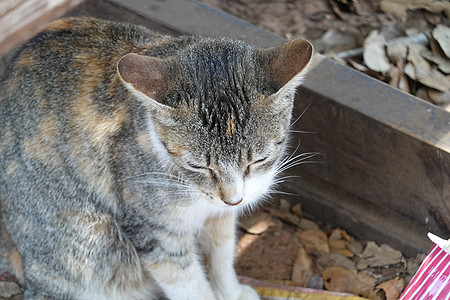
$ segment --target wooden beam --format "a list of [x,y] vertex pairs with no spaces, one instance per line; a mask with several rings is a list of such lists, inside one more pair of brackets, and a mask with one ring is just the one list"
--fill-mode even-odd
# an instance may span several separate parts
[[25,41],[37,32],[39,28],[50,21],[59,17],[82,2],[84,0],[2,0],[0,7],[0,55],[3,55],[19,44]]

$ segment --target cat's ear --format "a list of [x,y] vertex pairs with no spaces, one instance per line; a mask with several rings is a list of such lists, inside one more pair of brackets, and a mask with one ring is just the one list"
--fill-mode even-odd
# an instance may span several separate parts
[[259,61],[259,65],[263,68],[265,75],[269,80],[272,87],[279,93],[288,93],[293,95],[297,86],[300,85],[307,70],[308,65],[311,61],[313,53],[313,46],[308,41],[298,38],[291,41],[286,42],[274,48],[258,50],[257,57]]
[[171,70],[171,65],[168,61],[158,58],[131,53],[122,57],[119,61],[117,65],[118,74],[122,80],[133,93],[140,93],[157,102],[161,102],[162,94],[167,91]]
[[174,115],[176,113],[174,108],[163,103],[166,92],[171,88],[174,81],[174,64],[170,61],[158,58],[131,53],[124,56],[118,61],[117,70],[120,78],[128,89],[143,103],[150,108],[156,118],[168,125],[173,123],[171,119],[175,120]]

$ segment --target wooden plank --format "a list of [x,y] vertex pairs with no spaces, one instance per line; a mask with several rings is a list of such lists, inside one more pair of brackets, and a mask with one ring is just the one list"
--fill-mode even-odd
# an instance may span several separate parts
[[127,9],[136,12],[137,15],[144,17],[182,34],[194,34],[208,36],[226,36],[238,39],[250,40],[253,44],[266,47],[276,45],[282,42],[284,39],[216,9],[210,7],[200,2],[193,0],[167,0],[163,1],[153,0],[149,1],[145,0],[109,0],[110,2]]
[[142,25],[147,27],[162,34],[166,34],[175,36],[180,35],[180,32],[171,29],[171,28],[164,25],[159,22],[154,21],[141,12],[129,9],[119,2],[118,3],[106,0],[87,0],[65,15],[68,16],[87,16],[123,22],[130,22],[134,24]]
[[84,0],[2,0],[0,7],[0,55],[3,55],[22,42],[29,38],[36,33],[39,28],[55,18],[59,17],[83,1]]

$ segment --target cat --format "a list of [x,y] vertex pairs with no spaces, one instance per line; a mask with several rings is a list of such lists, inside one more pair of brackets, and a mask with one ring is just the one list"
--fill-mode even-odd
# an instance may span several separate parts
[[313,49],[310,43],[299,38],[269,49],[260,49],[245,42],[232,39],[190,36],[172,37],[157,34],[141,26],[83,17],[60,19],[47,25],[20,49],[1,88],[0,111],[0,136],[1,266],[13,272],[25,288],[25,299],[121,299],[252,300],[260,298],[252,288],[239,283],[233,265],[236,220],[240,213],[252,210],[271,189],[282,165],[296,88],[302,81],[312,57]]

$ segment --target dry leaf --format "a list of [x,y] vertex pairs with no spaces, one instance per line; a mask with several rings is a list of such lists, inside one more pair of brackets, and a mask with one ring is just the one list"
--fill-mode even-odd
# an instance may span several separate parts
[[358,258],[356,262],[356,266],[357,270],[364,270],[368,268],[369,267],[367,261],[363,258]]
[[355,69],[361,72],[365,72],[364,73],[368,71],[369,69],[365,66],[351,59],[348,59],[349,64]]
[[358,41],[354,34],[350,32],[342,31],[335,29],[330,29],[323,34],[319,39],[314,42],[315,51],[323,53],[332,52],[339,52],[355,48],[358,46]]
[[381,10],[385,13],[392,15],[395,17],[402,19],[407,17],[407,8],[406,6],[399,3],[393,1],[383,0],[384,1],[380,1],[379,5]]
[[327,241],[327,235],[320,230],[304,230],[306,231],[296,233],[300,241],[308,253],[315,256],[319,256],[325,253],[329,253],[329,247]]
[[302,204],[299,203],[295,204],[295,205],[291,207],[291,212],[296,215],[300,218],[304,217],[303,216],[301,205]]
[[270,214],[263,212],[258,212],[260,213],[253,214],[247,217],[242,218],[240,222],[240,227],[250,234],[260,234],[264,232],[269,228],[275,226],[282,226],[281,221],[273,218]]
[[427,12],[424,13],[424,16],[428,22],[434,25],[436,25],[440,23],[441,21],[441,16],[437,14],[431,13],[427,11]]
[[[398,88],[407,93],[410,93],[408,79],[403,71],[403,67],[404,61],[402,60],[398,60],[397,62],[397,66],[392,66],[390,71],[389,72],[389,83],[390,85]],[[411,65],[409,68],[412,68],[414,76],[415,76],[415,71]]]
[[303,218],[300,221],[300,223],[298,225],[299,228],[305,230],[320,230],[320,227],[313,221]]
[[428,91],[428,97],[434,104],[441,105],[450,104],[450,91],[442,92],[437,91],[430,89]]
[[364,47],[363,52],[363,58],[365,63],[367,67],[375,71],[383,73],[387,73],[390,68],[390,64],[386,55],[384,47],[386,42],[382,36],[377,30],[373,30],[369,35],[364,41],[363,46]]
[[0,281],[0,297],[5,298],[9,298],[11,297],[22,293],[22,291],[18,284],[17,284],[14,282],[4,281]]
[[361,295],[365,297],[368,297],[371,292],[374,288],[377,281],[377,279],[369,275],[362,272],[358,272],[357,274],[357,278],[360,284]]
[[322,277],[320,273],[315,273],[311,278],[306,287],[314,289],[319,290],[323,289],[323,281]]
[[410,93],[410,90],[408,80],[405,74],[402,72],[400,75],[398,86],[398,88],[406,93]]
[[399,18],[403,18],[407,17],[407,10],[425,9],[430,12],[435,13],[445,12],[447,16],[450,16],[450,6],[448,2],[444,2],[436,0],[382,0],[379,4],[381,10],[386,13],[394,16]]
[[422,74],[416,67],[417,80],[423,84],[427,86],[438,90],[442,92],[446,92],[449,91],[450,87],[450,75],[446,76],[434,68],[428,71],[428,73],[424,73]]
[[340,240],[334,239],[333,240],[329,240],[328,245],[329,243],[330,250],[331,248],[340,249],[346,249],[346,244],[348,243],[344,240]]
[[393,249],[389,246],[384,244],[379,247],[375,242],[369,241],[362,255],[368,266],[375,267],[389,265],[397,264],[403,261],[403,257],[401,252]]
[[356,270],[356,268],[354,262],[348,258],[340,254],[331,253],[327,253],[320,256],[316,261],[316,265],[318,269],[320,272],[331,266],[337,266],[345,268],[351,270]]
[[287,200],[283,199],[280,199],[280,202],[278,208],[266,208],[265,210],[267,211],[273,216],[293,225],[299,226],[300,224],[301,219],[296,215],[292,214],[290,210],[291,203]]
[[370,1],[352,1],[355,11],[358,15],[364,16],[371,15],[375,14],[377,12],[377,8],[375,4]]
[[415,95],[415,96],[424,100],[430,102],[430,100],[428,96],[428,88],[424,87],[419,87],[416,92]]
[[447,57],[450,58],[450,28],[444,25],[439,24],[433,31],[432,34],[436,41],[437,41]]
[[347,247],[354,255],[359,256],[361,255],[363,248],[360,242],[355,240],[354,240],[347,242]]
[[377,284],[377,288],[381,289],[385,292],[386,298],[386,300],[394,300],[398,299],[404,287],[404,282],[402,278],[397,277],[388,281],[386,281],[378,285]]
[[350,241],[351,239],[351,238],[345,230],[338,228],[334,229],[333,229],[330,231],[328,239],[331,241],[334,240],[339,240]]
[[291,280],[300,286],[306,286],[314,274],[313,263],[311,259],[306,252],[304,248],[301,248],[298,253],[297,257],[294,263],[292,270]]
[[408,47],[407,44],[400,42],[396,43],[387,45],[387,54],[391,61],[395,63],[400,60],[406,60],[408,51]]
[[444,104],[439,106],[441,107],[441,108],[449,112],[450,112],[450,104]]
[[347,244],[347,241],[343,240],[330,240],[329,243],[330,253],[335,253],[340,254],[346,257],[352,258],[354,255],[346,246]]
[[407,259],[406,266],[406,271],[407,275],[405,278],[405,282],[408,283],[409,283],[412,278],[415,274],[424,260],[426,256],[425,254],[421,253],[422,254],[418,254],[415,258],[411,258]]
[[398,87],[399,85],[400,80],[400,76],[401,72],[400,71],[397,67],[393,66],[391,66],[391,70],[390,68],[388,75],[389,79],[389,85],[393,86],[394,87]]
[[354,271],[349,270],[341,267],[331,266],[326,269],[322,272],[322,276],[325,288],[333,291],[350,293],[358,295],[360,292],[360,285]]
[[412,44],[408,46],[409,48],[408,60],[410,61],[412,65],[408,64],[405,67],[404,71],[411,79],[416,80],[423,84],[427,86],[438,90],[442,92],[445,92],[450,89],[450,77],[446,76],[434,68],[432,68],[430,64],[421,54],[427,52],[426,48],[420,44]]
[[408,49],[409,49],[407,58],[409,62],[413,64],[416,69],[416,72],[418,68],[422,72],[426,72],[431,69],[431,67],[427,60],[425,60],[421,54],[427,50],[425,46],[421,44],[415,43],[408,45]]
[[415,68],[412,63],[407,63],[404,68],[403,70],[405,74],[409,76],[411,79],[416,80],[417,80],[417,76]]
[[450,74],[450,60],[447,58],[440,55],[435,54],[431,51],[427,50],[421,53],[422,56],[429,61],[435,63],[440,70],[446,74]]

